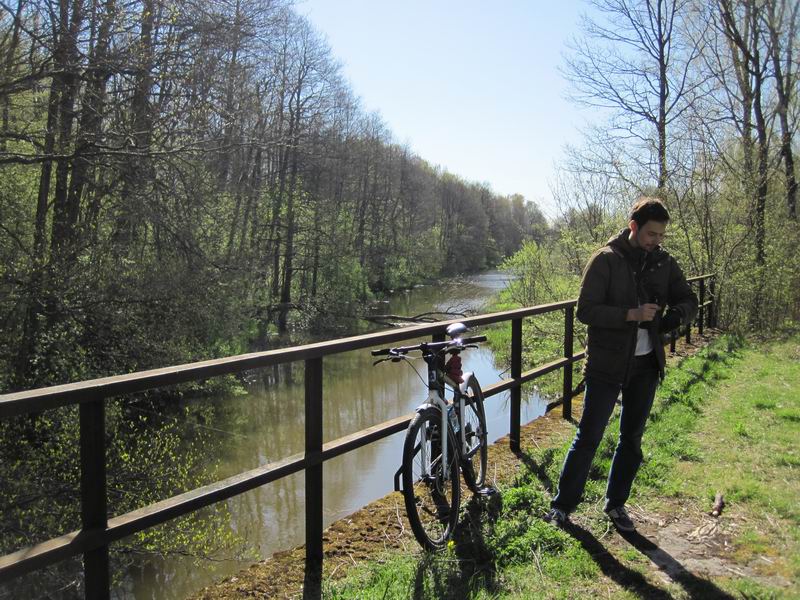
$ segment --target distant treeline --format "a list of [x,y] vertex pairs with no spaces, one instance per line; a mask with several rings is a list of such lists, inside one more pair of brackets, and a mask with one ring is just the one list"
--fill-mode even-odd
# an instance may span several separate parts
[[290,5],[276,0],[19,0],[0,5],[0,291],[0,372],[5,390],[65,381],[231,353],[272,328],[322,326],[352,313],[375,293],[436,276],[484,269],[519,249],[523,240],[547,229],[543,215],[520,196],[500,197],[485,184],[467,182],[430,164],[396,141],[378,115],[363,111],[322,37]]

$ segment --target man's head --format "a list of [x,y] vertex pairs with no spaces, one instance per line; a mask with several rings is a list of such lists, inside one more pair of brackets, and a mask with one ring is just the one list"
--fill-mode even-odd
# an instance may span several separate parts
[[629,225],[630,231],[629,240],[632,246],[641,248],[647,252],[651,252],[663,241],[669,220],[669,213],[661,201],[657,198],[644,196],[638,199],[632,207],[629,216]]

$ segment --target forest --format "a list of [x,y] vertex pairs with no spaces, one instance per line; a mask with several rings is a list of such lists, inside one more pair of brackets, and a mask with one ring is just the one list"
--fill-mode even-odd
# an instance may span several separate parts
[[[575,297],[587,257],[625,224],[627,207],[641,193],[661,197],[672,215],[665,244],[689,276],[714,272],[719,325],[728,330],[772,335],[797,326],[800,315],[800,262],[796,171],[800,45],[797,1],[777,0],[590,0],[578,33],[564,53],[563,73],[574,101],[596,117],[582,132],[582,141],[565,148],[551,186],[556,212],[547,216],[528,198],[495,194],[490,183],[469,181],[425,160],[397,140],[379,114],[364,110],[325,39],[287,0],[0,0],[0,390],[7,392],[241,353],[280,332],[346,333],[341,320],[360,316],[374,298],[417,283],[498,266],[516,276],[500,302],[519,307]],[[108,403],[110,514],[120,514],[201,484],[200,468],[214,464],[216,449],[201,428],[188,436],[178,422],[215,423],[215,410],[154,398],[128,398]],[[0,544],[7,553],[79,526],[76,409],[0,422],[0,483],[4,492]],[[113,549],[116,581],[135,553],[213,555],[215,545],[237,548],[226,506],[220,505],[208,519],[142,535]],[[563,321],[525,322],[526,359],[536,362],[563,334]],[[67,564],[45,574],[41,581],[79,593],[79,567]]]
[[547,226],[541,211],[520,196],[499,197],[488,184],[465,181],[399,145],[378,114],[363,111],[324,39],[289,3],[278,0],[149,0],[130,2],[87,0],[19,0],[0,9],[0,166],[3,176],[0,185],[0,315],[4,333],[0,347],[0,380],[8,391],[237,353],[274,331],[320,328],[355,314],[376,294],[445,275],[483,270],[519,250],[523,238]]

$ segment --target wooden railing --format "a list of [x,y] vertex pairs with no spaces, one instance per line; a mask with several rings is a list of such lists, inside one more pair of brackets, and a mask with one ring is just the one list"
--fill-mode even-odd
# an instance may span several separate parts
[[[698,284],[698,292],[699,308],[696,323],[699,335],[703,335],[705,323],[710,327],[717,327],[717,312],[714,308],[719,306],[718,298],[716,294],[714,274],[707,274],[686,279],[690,284],[694,283]],[[674,331],[671,336],[670,343],[670,351],[675,353],[677,338],[680,332]],[[691,342],[691,326],[687,326],[683,333],[687,344]],[[708,290],[706,287],[706,282],[708,282]]]
[[[323,406],[322,361],[325,356],[383,345],[429,335],[435,340],[441,340],[450,321],[416,326],[283,349],[248,354],[9,394],[0,395],[0,419],[75,404],[79,404],[81,529],[7,555],[0,558],[0,583],[82,554],[84,565],[85,598],[110,598],[109,545],[125,537],[301,471],[305,471],[306,561],[311,568],[319,569],[323,556],[323,498],[322,465],[326,461],[404,430],[414,414],[405,415],[323,444]],[[305,361],[305,452],[257,468],[110,519],[107,515],[105,424],[105,401],[109,398],[156,388],[295,361]],[[585,352],[573,353],[575,299],[539,306],[478,316],[458,320],[472,327],[511,321],[511,378],[494,383],[484,390],[486,398],[510,390],[510,444],[513,451],[520,451],[521,385],[549,373],[563,369],[563,389],[561,399],[548,405],[548,412],[560,403],[564,418],[571,418],[571,400],[575,393],[572,378],[572,364],[584,358]],[[522,373],[522,319],[555,311],[564,311],[563,357]],[[704,316],[710,326],[714,324],[713,275],[703,275],[688,280],[700,284],[701,307],[697,323],[702,333]],[[711,280],[711,299],[705,300],[705,280]]]

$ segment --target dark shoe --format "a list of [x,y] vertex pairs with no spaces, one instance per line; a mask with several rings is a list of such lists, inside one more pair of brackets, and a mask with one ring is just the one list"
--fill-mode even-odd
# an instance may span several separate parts
[[628,532],[635,531],[635,525],[628,514],[624,506],[620,506],[606,511],[606,513],[614,525],[619,531]]
[[563,510],[556,508],[552,508],[543,518],[545,522],[551,523],[559,527],[564,527],[568,519],[567,514]]

